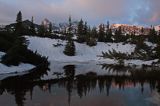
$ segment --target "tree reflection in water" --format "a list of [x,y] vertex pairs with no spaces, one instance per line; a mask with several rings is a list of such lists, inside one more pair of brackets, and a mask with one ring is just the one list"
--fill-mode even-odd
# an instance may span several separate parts
[[[85,96],[97,87],[99,88],[100,93],[108,93],[105,95],[109,96],[110,91],[112,87],[119,88],[120,90],[125,88],[129,86],[136,87],[138,83],[139,85],[140,83],[141,89],[142,94],[145,88],[143,84],[148,83],[150,86],[150,90],[156,90],[160,93],[160,71],[158,70],[154,70],[150,71],[146,70],[135,69],[128,67],[115,67],[108,65],[102,65],[102,68],[104,69],[114,70],[117,74],[109,75],[98,75],[97,73],[93,72],[89,72],[85,74],[75,75],[76,70],[76,66],[72,65],[68,65],[63,67],[65,76],[64,78],[60,78],[51,80],[47,80],[45,81],[40,79],[43,75],[47,74],[48,68],[47,64],[46,66],[42,66],[37,68],[37,69],[32,70],[31,73],[25,75],[13,77],[8,78],[1,81],[0,86],[0,93],[2,96],[4,92],[10,93],[10,94],[15,96],[15,101],[17,105],[18,106],[24,106],[26,100],[25,96],[27,92],[30,92],[30,98],[32,101],[32,95],[34,91],[34,87],[37,86],[43,91],[49,91],[51,94],[51,86],[59,84],[59,88],[61,87],[65,88],[68,93],[68,102],[70,106],[72,91],[75,89],[80,98],[84,98],[82,97]],[[129,71],[130,74],[125,75],[126,71]],[[118,74],[120,72],[120,73],[124,72],[124,74]]]

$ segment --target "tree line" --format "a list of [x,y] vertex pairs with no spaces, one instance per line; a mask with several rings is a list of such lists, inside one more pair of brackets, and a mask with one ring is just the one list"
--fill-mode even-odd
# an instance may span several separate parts
[[[71,56],[75,55],[75,48],[74,41],[76,41],[79,43],[85,43],[89,46],[96,46],[97,44],[97,42],[107,42],[111,43],[115,42],[116,43],[120,42],[129,43],[133,43],[137,45],[138,45],[139,48],[144,47],[145,47],[144,41],[147,41],[158,44],[157,50],[159,51],[158,53],[160,54],[159,48],[158,50],[158,48],[160,44],[160,36],[159,38],[160,33],[155,31],[154,27],[151,27],[148,35],[144,35],[144,31],[143,27],[141,30],[141,34],[137,36],[133,32],[131,35],[127,34],[123,34],[122,28],[120,27],[119,27],[113,32],[112,28],[110,26],[109,20],[105,26],[105,24],[101,24],[97,27],[91,27],[91,26],[87,24],[87,22],[82,19],[78,22],[76,30],[76,34],[74,31],[73,33],[72,20],[70,15],[68,22],[68,28],[66,32],[62,34],[63,38],[68,41],[67,42],[64,52],[64,54]],[[50,22],[48,27],[45,26],[43,22],[42,23],[38,29],[36,30],[34,22],[34,17],[32,17],[30,26],[28,29],[24,28],[24,26],[22,22],[22,14],[20,10],[17,15],[16,21],[15,32],[16,35],[33,35],[38,36],[53,37],[53,39],[56,35],[56,33],[52,33],[53,28],[52,23],[51,24]],[[73,39],[73,37],[76,37],[76,39]]]

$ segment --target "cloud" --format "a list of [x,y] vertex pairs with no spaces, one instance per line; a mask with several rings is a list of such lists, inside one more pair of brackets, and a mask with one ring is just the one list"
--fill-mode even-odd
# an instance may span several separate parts
[[41,23],[41,21],[45,18],[47,18],[52,21],[57,23],[59,22],[63,22],[68,20],[68,16],[71,15],[74,19],[78,19],[82,18],[87,21],[91,24],[94,25],[105,22],[109,20],[113,23],[140,24],[145,25],[158,24],[160,21],[159,16],[160,18],[160,6],[159,8],[160,1],[158,0],[13,0],[0,0],[0,23],[7,23],[15,21],[15,18],[18,11],[21,10],[23,14],[23,19],[30,19],[32,15],[33,16],[34,16],[37,23]]

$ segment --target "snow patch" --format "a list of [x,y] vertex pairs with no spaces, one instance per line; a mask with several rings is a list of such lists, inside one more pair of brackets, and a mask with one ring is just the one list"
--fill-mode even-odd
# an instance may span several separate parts
[[2,57],[3,56],[5,55],[5,53],[0,51],[0,62]]
[[11,66],[9,67],[5,65],[0,63],[0,76],[2,74],[15,73],[19,73],[30,70],[34,68],[35,68],[35,66],[30,64],[26,64],[22,63],[18,66]]
[[146,61],[140,60],[127,60],[126,59],[125,64],[130,65],[138,65],[136,66],[141,65],[152,65],[152,63],[158,62],[158,59],[153,60]]
[[154,44],[150,42],[146,41],[145,40],[145,44],[150,47],[154,48],[157,47],[157,44]]
[[[48,57],[49,61],[61,62],[72,63],[79,62],[77,63],[91,62],[95,61],[93,62],[108,64],[118,64],[118,61],[113,59],[104,59],[103,57],[99,57],[102,55],[102,51],[105,52],[113,51],[114,50],[117,52],[128,54],[130,54],[135,51],[135,49],[136,45],[132,44],[114,43],[108,43],[98,42],[96,46],[92,47],[87,46],[86,44],[82,44],[75,42],[76,50],[76,56],[67,56],[63,53],[66,43],[66,41],[54,39],[46,38],[34,37],[26,36],[26,38],[29,42],[28,48],[33,51],[39,53],[40,55]],[[153,62],[157,62],[159,60],[157,59],[155,60],[146,61],[140,60],[124,60],[124,65],[135,65],[139,66],[144,65],[152,65]],[[155,47],[156,45],[149,42],[144,42],[149,46]]]
[[[98,56],[102,55],[102,51],[105,52],[112,51],[113,49],[117,51],[118,52],[129,54],[131,54],[135,49],[135,45],[131,44],[115,43],[106,43],[98,42],[96,46],[92,47],[87,46],[86,44],[82,44],[75,42],[76,50],[76,56],[67,56],[63,53],[66,43],[66,41],[52,39],[48,38],[32,37],[26,36],[26,37],[29,42],[28,48],[33,51],[35,52],[36,51],[43,56],[45,56],[49,58],[49,61],[53,61],[68,62],[78,62],[95,61],[103,61],[105,60],[101,58]],[[56,44],[61,44],[61,46],[55,47]]]

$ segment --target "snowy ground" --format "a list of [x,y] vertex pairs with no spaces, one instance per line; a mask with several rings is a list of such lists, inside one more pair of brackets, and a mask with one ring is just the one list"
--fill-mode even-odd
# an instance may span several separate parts
[[[104,59],[99,57],[101,54],[102,56],[102,51],[104,52],[108,52],[110,50],[112,51],[114,49],[120,52],[129,54],[134,51],[135,47],[135,45],[126,44],[124,45],[121,43],[102,43],[98,42],[97,46],[91,47],[87,46],[86,44],[82,44],[78,43],[75,42],[76,50],[76,56],[67,56],[63,54],[64,49],[66,42],[66,41],[51,39],[47,38],[31,37],[25,37],[29,40],[29,44],[28,48],[34,51],[36,51],[40,54],[44,56],[50,57],[49,58],[49,60],[52,61],[69,62],[78,62],[95,61],[104,61]],[[53,45],[57,45],[58,44],[62,44],[62,45],[58,47],[54,47]]]
[[26,64],[22,63],[18,66],[11,66],[9,67],[5,65],[0,63],[0,74],[14,73],[18,73],[21,72],[33,69],[35,66],[34,66],[30,64]]
[[0,62],[2,57],[2,56],[6,54],[4,52],[0,52]]
[[[112,59],[105,59],[98,56],[102,55],[102,51],[105,52],[112,51],[113,49],[117,51],[118,52],[129,54],[131,54],[135,49],[135,45],[133,44],[114,43],[106,43],[98,42],[98,44],[96,46],[92,47],[90,47],[85,44],[75,43],[76,49],[76,56],[68,56],[64,55],[63,51],[66,44],[66,41],[58,40],[47,38],[34,37],[30,37],[26,36],[29,42],[28,48],[33,51],[37,51],[40,54],[49,58],[49,61],[65,62],[69,63],[80,62],[89,62],[93,61],[98,62],[110,64],[117,64],[117,61]],[[154,62],[159,61],[157,60],[144,61],[140,60],[125,60],[125,65],[144,65],[142,64],[150,65]],[[152,44],[148,42],[145,43],[151,46],[152,46]],[[60,43],[60,47],[55,45],[59,45]]]
[[[9,67],[1,63],[0,64],[0,79],[4,78],[3,74],[4,75],[5,74],[9,74],[4,76],[8,76],[15,75],[17,73],[24,73],[25,71],[33,69],[35,66],[34,66],[30,64],[26,64],[22,63],[18,66],[11,66]],[[1,62],[1,57],[6,54],[4,52],[0,52],[0,60]]]

